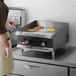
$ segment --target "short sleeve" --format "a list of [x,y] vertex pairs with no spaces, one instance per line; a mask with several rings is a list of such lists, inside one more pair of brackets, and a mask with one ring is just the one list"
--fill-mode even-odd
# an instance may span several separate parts
[[3,34],[7,32],[7,30],[5,26],[6,20],[7,19],[6,10],[3,8],[2,7],[0,4],[0,34]]

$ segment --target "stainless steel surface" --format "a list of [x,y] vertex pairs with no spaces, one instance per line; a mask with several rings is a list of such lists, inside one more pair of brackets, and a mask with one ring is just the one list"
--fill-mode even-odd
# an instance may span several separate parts
[[[32,50],[31,52],[30,55],[27,56],[25,55],[24,57],[22,54],[22,49],[15,47],[17,48],[13,48],[14,52],[13,50],[13,55],[14,59],[22,60],[34,62],[40,63],[38,62],[43,63],[56,65],[60,66],[58,65],[70,67],[72,68],[72,67],[76,68],[76,47],[69,47],[64,54],[60,55],[61,56],[56,56],[54,60],[53,60],[51,55],[48,57],[47,58],[48,54],[46,52],[45,54],[47,55],[42,54],[44,55],[42,55],[41,52],[40,53],[39,55],[40,57],[37,57],[36,58],[37,54],[37,53],[34,52],[34,54]],[[41,53],[41,55],[43,56],[40,56],[40,55]],[[31,55],[32,55],[33,56],[29,56]],[[60,51],[62,51],[61,49]],[[27,49],[26,48],[26,50],[27,50]],[[46,56],[46,57],[45,58],[45,56]]]
[[76,76],[76,69],[75,68],[71,68],[70,71],[70,76]]
[[28,76],[67,76],[67,68],[63,67],[55,66],[44,64],[39,63],[29,62],[24,61],[14,60],[14,71],[13,69],[12,73]]
[[51,33],[45,32],[24,32],[18,31],[17,30],[16,35],[29,36],[34,37],[47,38],[51,39],[55,33],[56,32]]
[[[36,21],[38,24],[38,26],[42,26],[45,28],[37,32],[32,32],[26,31],[20,32],[22,31],[17,31],[16,34],[18,36],[34,37],[42,38],[53,39],[51,40],[53,41],[48,45],[52,45],[50,44],[52,43],[53,47],[51,48],[45,47],[45,44],[41,44],[41,46],[44,46],[42,47],[36,47],[38,46],[34,47],[36,46],[31,46],[21,45],[17,44],[17,46],[23,48],[24,49],[28,49],[28,51],[31,50],[36,51],[34,50],[39,51],[48,52],[52,52],[52,57],[54,60],[55,54],[55,50],[59,48],[66,48],[66,44],[68,43],[69,39],[69,24],[67,23],[60,22],[46,21],[42,21],[38,20]],[[47,32],[48,29],[50,29],[53,28],[57,31],[51,32]]]
[[[58,35],[69,33],[69,24],[67,23],[59,22],[47,21],[43,21],[37,20],[38,26],[43,26],[45,28],[43,29],[42,29],[37,32],[30,32],[24,31],[26,32],[19,32],[19,31],[15,34],[18,35],[31,36],[39,37],[48,38],[52,38],[53,36],[56,37]],[[57,31],[53,32],[47,32],[48,29],[50,29],[53,28]],[[32,24],[32,26],[33,26],[33,25]]]
[[[68,76],[68,73],[70,74],[70,76],[76,76],[76,47],[70,47],[66,50],[66,54],[65,52],[64,55],[59,56],[54,59],[55,60],[50,59],[49,61],[49,59],[45,59],[33,57],[22,56],[21,53],[22,55],[21,49],[17,48],[12,49],[15,50],[13,51],[14,61],[15,67],[14,65],[15,69],[11,72],[15,74],[20,74],[22,76],[22,75],[26,76],[24,75],[29,76]],[[9,76],[16,76],[14,75],[10,75],[12,74],[8,75]],[[68,68],[66,67],[69,67],[69,73],[68,70]],[[18,76],[20,75],[15,75]]]
[[25,14],[25,10],[20,8],[14,7],[9,7],[9,12],[8,16],[10,20],[11,22],[11,20],[15,22],[17,24],[22,25],[20,26],[25,26],[25,21],[26,23],[25,19],[26,21],[25,17],[26,19]]
[[27,49],[28,52],[30,50],[35,51],[39,51],[48,52],[52,52],[53,50],[53,48],[40,47],[31,46],[23,45],[18,44],[17,47],[21,48],[25,50]]

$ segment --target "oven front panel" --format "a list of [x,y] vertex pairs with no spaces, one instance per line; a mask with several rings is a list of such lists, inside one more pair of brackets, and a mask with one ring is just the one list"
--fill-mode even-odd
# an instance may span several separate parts
[[17,39],[17,44],[25,45],[30,46],[42,47],[53,48],[53,39],[43,38],[35,37],[23,36],[18,36]]

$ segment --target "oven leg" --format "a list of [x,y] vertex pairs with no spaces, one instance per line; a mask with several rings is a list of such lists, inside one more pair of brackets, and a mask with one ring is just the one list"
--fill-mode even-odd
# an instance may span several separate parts
[[52,51],[52,58],[54,61],[55,57],[55,51]]
[[22,49],[22,54],[24,51],[24,49]]

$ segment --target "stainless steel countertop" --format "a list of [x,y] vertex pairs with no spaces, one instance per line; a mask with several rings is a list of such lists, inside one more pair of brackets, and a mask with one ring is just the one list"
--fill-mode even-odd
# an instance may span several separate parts
[[47,64],[56,65],[65,67],[69,67],[76,68],[76,47],[72,47],[67,50],[66,51],[65,53],[59,56],[54,59],[49,58],[51,59],[40,58],[30,57],[26,56],[22,56],[22,54],[21,49],[16,47],[17,48],[13,48],[13,58],[16,60],[20,60],[32,62],[42,63]]

